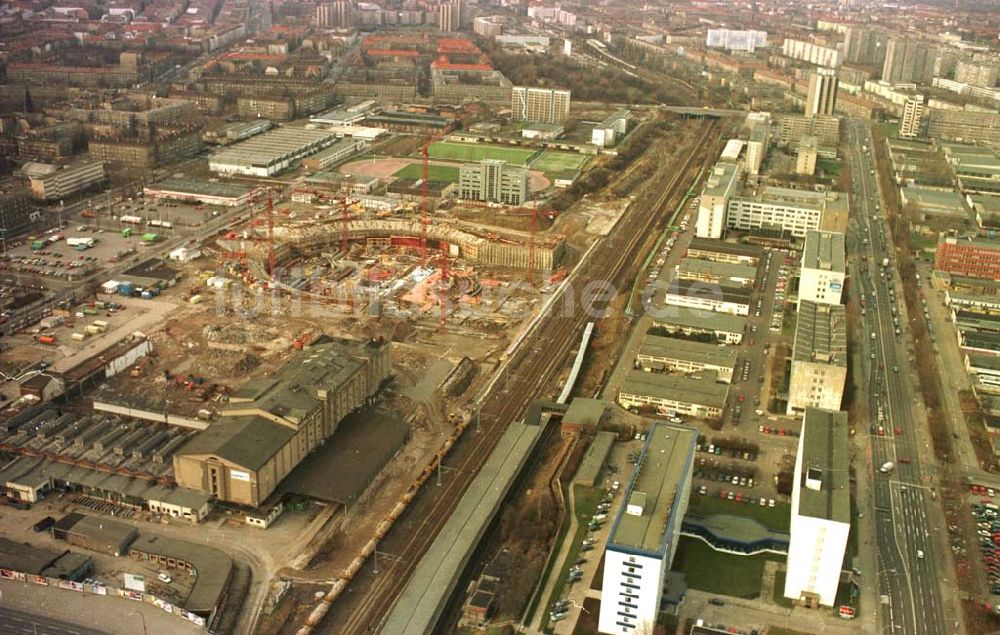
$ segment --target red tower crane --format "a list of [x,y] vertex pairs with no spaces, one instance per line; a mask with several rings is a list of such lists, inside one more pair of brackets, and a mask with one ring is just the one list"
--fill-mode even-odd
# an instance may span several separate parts
[[429,149],[430,140],[422,147],[422,171],[421,214],[421,236],[420,240],[421,256],[421,264],[426,266],[427,262],[427,227],[429,223],[429,185],[428,181],[429,177]]
[[526,277],[529,284],[533,282],[534,269],[535,263],[535,246],[537,226],[537,208],[531,208],[530,227],[530,231],[528,247],[528,254],[527,273]]
[[274,228],[273,209],[273,194],[269,191],[268,198],[268,273],[273,279],[275,268],[274,236],[273,233]]
[[342,208],[342,235],[341,237],[343,258],[346,259],[349,252],[349,234],[348,230],[349,222],[349,214],[346,194],[341,198]]
[[447,311],[447,290],[449,286],[450,278],[449,263],[447,250],[443,249],[440,254],[439,298],[440,310],[439,325],[440,329],[444,329],[446,323]]

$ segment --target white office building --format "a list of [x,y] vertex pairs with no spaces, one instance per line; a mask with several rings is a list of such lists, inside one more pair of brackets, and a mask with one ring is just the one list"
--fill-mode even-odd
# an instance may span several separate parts
[[832,410],[840,410],[847,373],[847,327],[846,312],[843,305],[820,304],[808,301],[801,301],[799,307],[794,339],[789,384],[789,396],[787,404],[787,415],[797,415],[811,407]]
[[805,112],[805,116],[813,116],[822,115],[829,116],[834,115],[838,88],[838,79],[835,69],[829,68],[819,68],[810,75]]
[[785,39],[782,48],[782,54],[793,59],[804,61],[818,66],[831,67],[838,67],[841,63],[841,53],[835,48],[822,46],[808,41],[791,39]]
[[713,167],[712,173],[707,180],[700,197],[695,236],[702,238],[721,238],[726,224],[727,208],[731,197],[735,194],[743,166],[739,163],[721,162]]
[[837,232],[809,231],[806,235],[800,272],[800,279],[798,295],[798,306],[803,300],[823,304],[841,304],[846,273],[845,242],[844,234]]
[[520,86],[513,86],[511,93],[512,120],[517,121],[526,121],[540,123],[563,124],[569,115],[571,100],[571,91],[561,89],[539,88]]
[[746,169],[748,174],[753,175],[758,175],[769,148],[770,125],[765,123],[756,125],[752,128],[746,147]]
[[834,606],[851,524],[848,433],[848,417],[846,412],[809,408],[805,412],[793,479],[790,537],[784,593],[785,597],[807,605]]
[[900,122],[899,135],[902,138],[915,138],[922,135],[922,126],[926,110],[923,95],[917,95],[906,99],[904,106],[903,115]]
[[767,35],[766,31],[750,30],[708,29],[706,39],[706,46],[710,48],[720,48],[730,51],[754,52],[756,49],[767,45]]
[[632,478],[624,492],[624,500],[610,532],[606,547],[598,629],[602,634],[627,635],[652,633],[659,613],[665,578],[670,569],[689,499],[697,434],[694,429],[656,422],[650,432]]
[[512,205],[521,205],[527,200],[529,191],[529,173],[526,167],[509,165],[503,160],[484,159],[477,163],[461,164],[459,186],[461,198],[468,200],[496,202]]
[[670,284],[664,295],[664,304],[672,306],[707,310],[741,316],[748,316],[751,302],[752,289],[735,287],[724,287],[718,284],[689,279],[675,278]]
[[591,144],[601,147],[609,147],[615,145],[627,132],[631,115],[629,110],[625,109],[615,112],[592,129]]
[[38,200],[55,200],[63,198],[104,181],[106,177],[103,161],[81,161],[76,163],[63,166],[47,165],[36,174],[29,178],[32,195]]
[[678,338],[646,335],[640,345],[635,362],[636,367],[648,372],[689,374],[701,371],[714,371],[718,382],[731,383],[737,355],[738,348]]
[[744,231],[766,228],[779,229],[788,231],[797,238],[804,238],[808,231],[821,228],[824,216],[829,213],[847,214],[848,198],[846,194],[834,192],[820,192],[767,186],[730,198],[724,224],[729,228]]

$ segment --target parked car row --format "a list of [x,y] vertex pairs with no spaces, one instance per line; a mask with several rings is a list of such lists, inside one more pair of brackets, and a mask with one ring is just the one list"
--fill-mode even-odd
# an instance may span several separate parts
[[782,436],[796,437],[800,436],[800,432],[798,431],[775,427],[765,424],[761,424],[758,428],[761,433]]
[[721,445],[710,443],[706,445],[699,443],[695,447],[698,452],[704,452],[718,456],[726,455],[731,458],[752,461],[756,461],[757,457],[757,452],[748,450],[742,452],[738,449],[732,448],[725,448]]
[[981,553],[981,560],[992,595],[1000,595],[1000,507],[991,503],[978,503],[972,505],[971,514],[976,521]]
[[[731,490],[721,489],[718,493],[719,498],[739,503],[773,508],[776,504],[775,499],[771,498],[754,496]],[[708,491],[706,486],[702,485],[698,491],[699,495],[707,495]]]

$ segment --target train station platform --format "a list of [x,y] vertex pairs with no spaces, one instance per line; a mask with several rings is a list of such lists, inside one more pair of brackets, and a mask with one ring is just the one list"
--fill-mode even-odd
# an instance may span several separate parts
[[431,546],[421,559],[408,583],[392,608],[381,628],[381,633],[396,635],[422,635],[432,632],[470,557],[540,438],[545,426],[515,422],[510,425]]

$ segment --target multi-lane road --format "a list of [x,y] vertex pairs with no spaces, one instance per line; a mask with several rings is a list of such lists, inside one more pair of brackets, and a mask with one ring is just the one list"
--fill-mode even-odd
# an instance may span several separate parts
[[[853,182],[854,213],[848,244],[853,279],[852,302],[864,299],[861,332],[862,373],[866,381],[871,427],[859,426],[859,432],[870,433],[870,460],[866,470],[873,499],[868,502],[874,515],[877,563],[876,580],[880,632],[921,635],[951,632],[945,621],[940,585],[945,559],[940,554],[927,517],[934,491],[924,482],[928,466],[920,464],[929,455],[917,435],[913,363],[905,345],[909,336],[892,243],[886,227],[875,172],[874,149],[867,125],[852,121],[847,124]],[[880,472],[880,468],[890,461],[895,465],[889,474]]]
[[8,608],[0,608],[0,634],[5,635],[106,635],[100,631],[67,623],[41,616],[31,614]]

